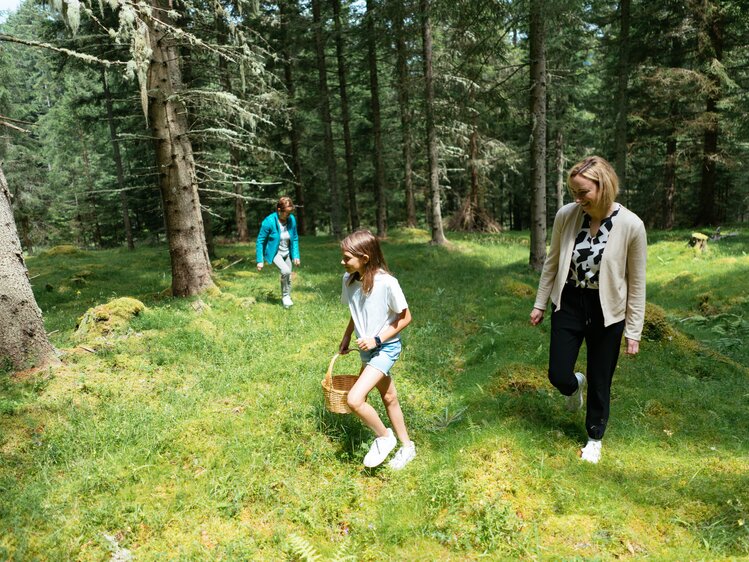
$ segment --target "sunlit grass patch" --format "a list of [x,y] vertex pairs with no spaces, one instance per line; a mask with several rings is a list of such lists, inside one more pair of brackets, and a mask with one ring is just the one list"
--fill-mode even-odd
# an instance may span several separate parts
[[[108,560],[117,549],[129,549],[138,560],[182,559],[273,560],[299,556],[300,548],[328,558],[350,551],[360,560],[571,559],[738,559],[749,556],[746,531],[749,416],[746,409],[747,356],[743,346],[747,301],[742,282],[749,265],[744,234],[707,245],[710,251],[696,257],[681,233],[651,235],[648,288],[654,321],[636,358],[622,356],[614,378],[612,415],[600,465],[586,465],[576,456],[585,440],[584,412],[567,413],[563,398],[547,382],[549,321],[534,329],[527,323],[538,277],[527,269],[528,233],[452,234],[449,248],[429,247],[427,230],[394,230],[383,246],[390,266],[403,287],[415,320],[403,334],[404,352],[392,373],[418,456],[405,470],[363,469],[361,462],[374,434],[356,418],[325,412],[320,383],[349,317],[340,300],[341,272],[339,242],[325,237],[302,238],[302,265],[295,269],[292,310],[281,308],[278,272],[272,267],[256,272],[253,244],[218,247],[221,266],[214,272],[222,293],[175,300],[162,293],[169,285],[168,253],[164,247],[33,257],[29,261],[36,294],[54,343],[65,351],[60,369],[0,383],[0,558]],[[74,321],[88,309],[120,296],[138,298],[148,307],[92,354],[73,340]],[[339,372],[357,372],[359,359],[354,353],[338,362]],[[379,394],[372,393],[370,403],[384,416]],[[585,350],[577,363],[584,370]]]

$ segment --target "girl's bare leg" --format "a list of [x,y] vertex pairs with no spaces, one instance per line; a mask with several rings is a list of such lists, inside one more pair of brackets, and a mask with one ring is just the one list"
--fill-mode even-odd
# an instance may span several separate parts
[[394,382],[391,377],[383,375],[381,380],[377,383],[377,387],[380,393],[388,415],[393,427],[395,433],[399,440],[405,445],[410,444],[410,440],[405,423],[402,411],[399,402]]
[[[369,427],[373,430],[378,437],[385,437],[387,434],[387,429],[374,408],[366,402],[366,398],[369,393],[376,385],[379,390],[382,379],[390,379],[380,371],[366,364],[362,370],[357,381],[353,387],[349,392],[347,398],[347,403],[354,413]],[[400,435],[396,428],[396,434]],[[390,415],[389,409],[387,414]]]

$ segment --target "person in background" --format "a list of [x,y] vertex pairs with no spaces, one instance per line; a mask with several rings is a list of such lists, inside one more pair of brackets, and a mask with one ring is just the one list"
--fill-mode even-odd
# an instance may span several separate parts
[[[595,464],[601,459],[602,441],[609,418],[611,383],[618,360],[622,334],[626,341],[626,354],[637,355],[644,319],[646,284],[646,259],[647,245],[645,228],[639,217],[615,201],[619,189],[618,178],[611,164],[599,156],[591,156],[573,165],[568,176],[568,189],[575,202],[563,206],[555,217],[549,253],[544,265],[530,321],[533,326],[542,323],[548,300],[552,305],[548,379],[567,399],[567,408],[572,411],[579,410],[583,403],[583,394],[587,386],[586,426],[588,441],[581,451],[581,459]],[[587,347],[587,375],[573,371],[583,340]]]
[[300,255],[296,219],[292,213],[295,207],[290,197],[281,197],[278,201],[276,211],[267,216],[262,222],[256,241],[256,259],[258,271],[262,271],[265,262],[275,264],[280,271],[282,302],[284,308],[290,308],[293,304],[291,297],[291,284],[292,262],[294,266],[300,266]]
[[[415,444],[410,440],[390,370],[399,357],[402,349],[399,334],[412,320],[406,299],[396,278],[389,273],[378,239],[369,230],[357,230],[341,241],[342,264],[347,272],[343,275],[341,301],[349,306],[350,318],[339,346],[339,353],[348,354],[352,336],[355,330],[356,336],[355,344],[359,351],[362,365],[358,380],[348,393],[347,402],[352,411],[375,432],[376,437],[363,461],[365,467],[376,467],[384,461],[400,440],[401,446],[389,463],[391,469],[400,470],[416,457]],[[377,412],[366,400],[368,393],[376,387],[379,391],[388,416],[395,432],[384,425]]]

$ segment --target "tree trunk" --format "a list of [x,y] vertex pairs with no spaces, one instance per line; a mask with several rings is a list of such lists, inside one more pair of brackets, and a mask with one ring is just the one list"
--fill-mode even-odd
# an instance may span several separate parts
[[212,260],[218,257],[216,252],[213,234],[212,231],[212,218],[210,212],[205,209],[201,209],[201,216],[204,226],[204,230],[206,242],[206,248],[209,258]]
[[42,315],[33,294],[12,212],[10,192],[2,169],[0,166],[0,327],[0,369],[10,368],[20,370],[35,366],[40,366],[52,361],[56,362],[55,350],[48,340],[44,327]]
[[677,144],[676,134],[673,130],[666,143],[666,151],[664,181],[664,199],[662,223],[664,229],[670,230],[674,227],[675,221],[674,199],[676,188],[676,168],[677,160],[676,156]]
[[[711,86],[707,97],[706,110],[704,117],[707,123],[704,133],[703,146],[703,153],[699,199],[699,211],[696,223],[700,225],[715,225],[718,221],[715,202],[717,194],[717,171],[719,130],[719,103],[721,99],[720,77],[711,69],[709,76]],[[710,43],[702,48],[702,57],[705,64],[712,66],[715,60],[718,64],[722,60],[723,48],[723,23],[718,3],[707,1],[702,15],[705,19],[703,28]]]
[[371,103],[374,143],[373,161],[375,180],[375,189],[377,208],[376,220],[377,224],[377,237],[382,239],[387,237],[386,212],[386,198],[385,175],[383,156],[382,133],[377,64],[377,44],[374,5],[373,0],[366,0],[366,17]]
[[[289,31],[292,19],[298,12],[298,7],[295,0],[280,0],[279,7],[283,37],[284,75],[284,81],[292,107],[291,111],[290,122],[291,167],[294,175],[296,215],[299,235],[306,235],[309,221],[305,204],[304,184],[303,179],[300,152],[300,137],[298,117],[295,105],[295,84],[293,72],[292,41],[292,35]],[[314,227],[310,230],[314,232]]]
[[118,190],[120,190],[119,195],[122,211],[127,246],[129,250],[134,250],[134,243],[132,233],[132,229],[129,214],[129,208],[127,196],[124,190],[125,186],[122,161],[114,116],[111,92],[108,85],[108,81],[106,70],[102,69],[101,74],[106,108],[113,154],[116,170]]
[[83,170],[88,192],[88,199],[91,206],[90,210],[87,214],[93,224],[93,237],[94,243],[97,248],[102,248],[102,242],[101,228],[98,216],[97,199],[94,191],[95,187],[93,181],[90,161],[84,134],[80,127],[77,130],[78,138],[81,148],[81,156],[83,163]]
[[332,128],[325,52],[324,27],[321,12],[321,0],[312,0],[312,7],[315,35],[316,55],[319,79],[319,108],[324,130],[324,146],[327,171],[328,185],[330,192],[330,215],[333,237],[342,238],[341,207]]
[[344,44],[340,13],[340,0],[331,0],[334,16],[337,62],[342,123],[344,139],[347,185],[348,197],[349,219],[351,230],[359,229],[359,217],[356,194],[354,167],[354,157],[350,129],[350,114],[347,89],[347,71],[344,50]]
[[529,41],[530,45],[530,67],[531,89],[530,103],[531,109],[530,170],[531,200],[530,265],[535,271],[540,271],[544,264],[546,252],[546,74],[543,0],[531,0]]
[[420,8],[422,19],[422,38],[425,91],[425,119],[427,138],[427,147],[429,187],[431,195],[430,215],[431,219],[431,243],[440,245],[445,244],[446,240],[443,229],[441,207],[441,198],[439,182],[438,154],[435,123],[434,118],[434,93],[432,55],[432,41],[430,17],[429,13],[430,7],[430,0],[420,0]]
[[620,28],[617,90],[615,107],[616,111],[615,134],[615,168],[618,176],[625,205],[629,205],[629,192],[627,182],[627,121],[629,109],[628,84],[629,74],[629,41],[630,19],[630,0],[620,0],[619,4],[620,16]]
[[177,296],[188,296],[198,294],[215,286],[211,278],[211,267],[207,250],[199,199],[193,154],[189,133],[186,108],[179,95],[182,85],[179,49],[160,21],[173,25],[169,17],[170,3],[166,0],[152,0],[154,18],[148,20],[150,40],[153,53],[147,79],[148,101],[148,114],[155,145],[161,192],[164,206],[166,230],[170,253],[172,270],[172,295]]
[[28,216],[22,216],[19,221],[20,233],[20,237],[23,247],[28,254],[33,254],[34,249],[33,246],[33,241],[31,237],[31,229]]
[[[234,198],[235,229],[238,242],[250,242],[247,220],[246,202],[243,198],[243,186],[236,178],[240,176],[241,157],[239,149],[230,143],[228,147],[231,173],[235,178],[233,182],[233,191],[238,196]],[[231,77],[226,58],[218,55],[217,60],[221,85],[225,92],[233,93]],[[210,215],[203,210],[202,217],[205,224],[207,250],[211,259],[215,259],[215,250],[212,233]],[[222,17],[217,15],[215,24],[218,44],[224,45],[228,44],[228,31],[226,20]]]
[[564,160],[564,140],[563,131],[561,125],[561,121],[558,121],[558,126],[555,143],[555,148],[556,152],[555,157],[556,194],[556,207],[558,211],[564,204],[565,177]]
[[[487,212],[484,206],[484,194],[479,179],[479,174],[477,162],[479,157],[478,144],[478,120],[477,113],[473,112],[472,131],[469,142],[469,152],[470,186],[468,195],[458,211],[451,220],[450,228],[454,230],[489,232],[500,232],[501,228]],[[469,106],[473,104],[473,92],[471,90]]]
[[413,160],[411,132],[411,121],[412,117],[409,105],[409,82],[407,63],[408,57],[403,26],[404,22],[404,16],[403,3],[399,0],[395,0],[395,14],[393,23],[396,46],[396,66],[397,78],[395,86],[397,91],[402,131],[402,145],[405,201],[406,205],[406,226],[410,228],[416,227],[416,209],[413,182]]

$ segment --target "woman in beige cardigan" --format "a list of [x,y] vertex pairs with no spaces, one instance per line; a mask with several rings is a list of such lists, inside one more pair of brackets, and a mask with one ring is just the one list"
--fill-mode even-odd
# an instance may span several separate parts
[[[575,201],[561,208],[555,217],[549,253],[544,265],[534,306],[529,318],[534,327],[543,321],[548,300],[552,303],[549,373],[550,382],[567,398],[567,408],[573,412],[582,408],[584,391],[587,385],[586,427],[589,442],[581,449],[581,459],[597,464],[601,456],[601,442],[608,422],[611,382],[618,358],[622,335],[626,341],[626,354],[638,354],[645,307],[646,236],[644,224],[636,215],[615,201],[618,191],[618,178],[610,163],[598,156],[591,156],[574,165],[569,172],[567,188]],[[587,376],[573,370],[583,341],[587,347]]]

